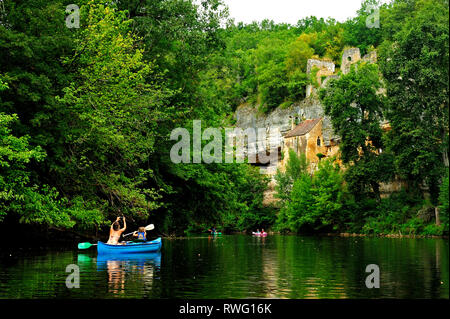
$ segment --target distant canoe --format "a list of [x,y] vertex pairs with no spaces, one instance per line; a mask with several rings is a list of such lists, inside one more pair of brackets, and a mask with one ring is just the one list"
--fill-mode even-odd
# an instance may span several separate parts
[[252,232],[253,236],[260,237],[266,237],[267,235],[267,233],[265,232],[262,233]]
[[218,235],[222,235],[222,233],[220,232],[210,232],[210,235],[215,235],[213,236]]
[[156,240],[139,243],[132,242],[128,242],[123,245],[112,245],[106,244],[102,242],[98,242],[97,249],[99,255],[102,254],[128,254],[143,253],[156,252],[160,250],[162,245],[161,238],[157,238]]

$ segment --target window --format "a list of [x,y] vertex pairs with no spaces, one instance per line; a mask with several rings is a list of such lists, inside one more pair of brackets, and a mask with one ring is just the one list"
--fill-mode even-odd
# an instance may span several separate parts
[[317,146],[320,146],[321,144],[321,140],[319,136],[317,139]]

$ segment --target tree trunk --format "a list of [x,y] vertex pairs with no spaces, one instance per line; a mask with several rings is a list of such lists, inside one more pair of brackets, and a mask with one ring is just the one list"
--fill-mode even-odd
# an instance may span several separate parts
[[[443,162],[445,167],[449,167],[449,156],[448,158],[449,151],[448,147],[444,147],[443,154]],[[443,136],[443,141],[445,141],[448,133],[444,131]]]
[[378,203],[382,202],[381,201],[380,188],[379,183],[375,182],[371,182],[371,185],[375,195],[375,197]]
[[440,219],[439,208],[437,207],[435,207],[435,222],[437,226],[440,226],[441,224]]
[[446,149],[444,149],[443,156],[443,162],[445,167],[449,167],[449,165],[448,150]]

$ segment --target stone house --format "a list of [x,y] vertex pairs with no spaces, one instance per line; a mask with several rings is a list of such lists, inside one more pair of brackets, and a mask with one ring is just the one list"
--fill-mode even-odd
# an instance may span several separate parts
[[322,130],[323,118],[317,118],[313,119],[308,119],[303,121],[294,127],[292,123],[292,129],[286,133],[284,137],[283,150],[283,158],[280,166],[284,168],[287,163],[289,156],[289,149],[293,149],[297,155],[305,154],[306,158],[310,164],[310,170],[313,171],[317,168],[318,163],[320,159],[319,157],[321,153],[325,158],[330,152],[331,146],[325,145]]
[[338,138],[332,138],[327,142],[329,143],[325,143],[326,151],[327,152],[323,154],[327,157],[331,157],[336,156],[336,162],[340,165],[342,164],[340,160],[338,155],[339,151],[339,147],[340,139]]

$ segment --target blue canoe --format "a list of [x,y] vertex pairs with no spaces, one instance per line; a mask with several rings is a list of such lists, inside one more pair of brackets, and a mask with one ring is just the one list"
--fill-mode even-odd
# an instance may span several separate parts
[[162,245],[161,237],[154,240],[141,243],[128,242],[124,245],[112,245],[106,244],[102,242],[98,242],[97,248],[98,254],[107,254],[111,255],[118,254],[128,254],[143,253],[156,252],[160,250]]

